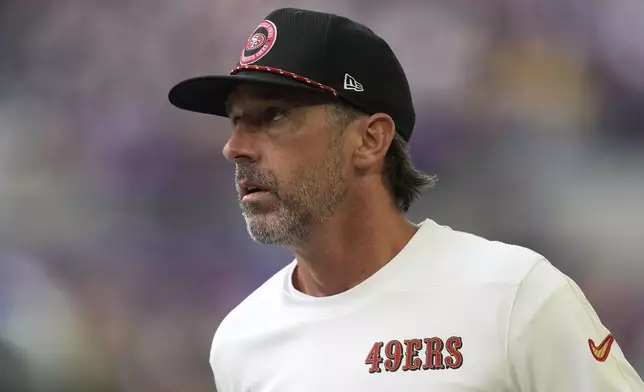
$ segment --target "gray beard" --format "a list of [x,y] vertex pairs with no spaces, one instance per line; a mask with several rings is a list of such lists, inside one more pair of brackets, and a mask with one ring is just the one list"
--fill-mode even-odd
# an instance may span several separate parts
[[241,210],[246,222],[247,230],[251,238],[257,243],[288,246],[307,241],[310,237],[314,226],[323,222],[331,217],[346,194],[346,185],[338,179],[332,178],[333,184],[307,183],[309,186],[302,186],[295,195],[286,200],[272,195],[276,199],[268,205],[242,205]]
[[258,243],[287,246],[292,245],[297,242],[304,241],[310,237],[310,232],[309,228],[312,219],[310,215],[306,216],[298,212],[294,205],[288,205],[283,200],[279,200],[269,206],[241,205],[242,213],[246,223],[247,230],[252,240]]
[[330,218],[336,211],[339,205],[346,195],[347,187],[342,174],[342,162],[340,156],[341,146],[339,137],[331,142],[326,159],[322,162],[301,172],[294,176],[298,181],[296,189],[289,194],[279,194],[279,184],[275,183],[274,191],[270,203],[262,204],[241,204],[242,213],[245,219],[248,233],[256,243],[280,245],[287,247],[307,241],[310,237],[315,226]]

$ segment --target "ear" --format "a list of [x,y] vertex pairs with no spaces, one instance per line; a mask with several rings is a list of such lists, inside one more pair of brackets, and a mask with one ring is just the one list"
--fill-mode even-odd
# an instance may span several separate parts
[[360,143],[354,154],[354,164],[357,169],[364,170],[368,170],[372,168],[380,168],[384,161],[384,158],[395,135],[395,124],[393,120],[389,115],[382,113],[377,113],[368,118],[365,118],[362,124],[362,129]]

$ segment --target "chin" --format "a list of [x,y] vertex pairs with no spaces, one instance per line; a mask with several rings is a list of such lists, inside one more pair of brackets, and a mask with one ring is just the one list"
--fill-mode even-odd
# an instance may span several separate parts
[[272,213],[257,213],[253,214],[245,214],[244,218],[246,222],[247,230],[252,240],[258,243],[265,244],[281,244],[284,240],[285,235],[287,231],[282,223],[280,225],[280,219]]
[[291,238],[283,234],[283,233],[260,230],[249,226],[248,231],[251,239],[255,242],[259,244],[272,245],[285,246],[290,246],[293,242]]
[[305,237],[305,231],[295,220],[272,211],[271,213],[255,214],[246,214],[244,217],[246,222],[247,230],[252,240],[258,243],[276,245],[287,246],[291,245]]

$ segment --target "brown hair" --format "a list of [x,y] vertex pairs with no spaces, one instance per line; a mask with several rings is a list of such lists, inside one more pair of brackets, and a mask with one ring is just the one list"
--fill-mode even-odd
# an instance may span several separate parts
[[[437,180],[437,176],[427,174],[416,168],[412,162],[410,153],[408,148],[408,144],[397,131],[386,153],[383,172],[383,179],[385,184],[394,198],[401,212],[407,212],[413,201],[419,198],[423,189],[433,187]],[[358,117],[368,115],[350,104],[339,101],[328,103],[329,113],[329,118],[332,123],[343,129],[353,120]]]

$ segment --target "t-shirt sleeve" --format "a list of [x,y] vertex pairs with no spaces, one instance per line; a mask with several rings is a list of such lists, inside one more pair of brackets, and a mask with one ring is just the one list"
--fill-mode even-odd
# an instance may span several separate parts
[[235,392],[235,390],[230,379],[231,375],[230,370],[226,368],[227,362],[224,360],[225,356],[224,352],[223,354],[224,346],[221,335],[221,331],[218,330],[213,339],[210,352],[210,365],[214,379],[215,388],[216,392]]
[[578,286],[569,278],[554,267],[546,259],[537,262],[521,283],[517,291],[509,322],[507,346],[510,371],[515,390],[523,392],[578,392],[613,391],[644,392],[644,383],[624,356],[618,344],[604,325]]

